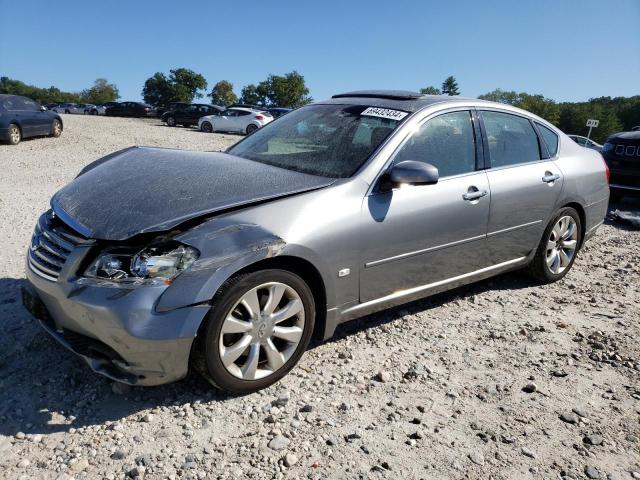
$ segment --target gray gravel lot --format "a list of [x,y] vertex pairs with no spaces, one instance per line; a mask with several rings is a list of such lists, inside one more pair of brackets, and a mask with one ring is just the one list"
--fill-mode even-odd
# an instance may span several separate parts
[[36,218],[47,207],[50,196],[86,164],[114,150],[135,144],[220,151],[241,137],[230,135],[204,134],[191,129],[163,127],[155,120],[66,116],[63,137],[28,140],[16,147],[0,145],[0,214],[2,219],[0,261],[0,478],[24,479],[117,478],[331,478],[495,478],[584,478],[617,479],[640,478],[640,233],[607,222],[581,252],[571,273],[558,284],[539,286],[517,272],[355,321],[340,327],[334,340],[314,345],[298,365],[281,383],[246,397],[223,396],[195,375],[169,386],[130,389],[93,374],[83,363],[44,334],[20,304],[24,256]]

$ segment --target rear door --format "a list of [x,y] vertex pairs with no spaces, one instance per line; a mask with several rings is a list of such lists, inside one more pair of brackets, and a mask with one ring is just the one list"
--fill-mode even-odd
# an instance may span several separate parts
[[[406,160],[422,161],[437,166],[440,180],[434,185],[404,186],[385,192],[374,190],[365,200],[363,207],[363,227],[361,232],[363,259],[360,271],[360,301],[365,302],[387,296],[396,292],[429,285],[473,272],[488,266],[485,245],[491,198],[487,177],[482,168],[479,130],[475,127],[471,112],[466,109],[439,114],[425,121],[399,148],[393,158],[393,164]],[[370,136],[385,135],[384,127],[373,128]]]
[[[491,203],[487,236],[488,253],[491,263],[496,264],[525,256],[536,248],[555,208],[563,183],[562,173],[552,159],[557,154],[555,150],[550,154],[544,141],[538,135],[533,123],[526,117],[509,112],[488,109],[479,111],[481,121],[485,154],[489,163],[487,174],[491,191]],[[557,149],[557,137],[554,149]]]

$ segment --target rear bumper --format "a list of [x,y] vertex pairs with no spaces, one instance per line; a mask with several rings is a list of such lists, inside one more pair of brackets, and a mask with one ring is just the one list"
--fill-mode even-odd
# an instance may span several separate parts
[[188,374],[190,353],[197,327],[208,312],[208,308],[203,306],[186,307],[162,313],[155,312],[154,306],[164,290],[152,287],[147,287],[129,290],[93,285],[72,286],[61,279],[53,281],[40,277],[27,266],[26,273],[28,284],[23,290],[23,304],[37,318],[44,329],[65,347],[83,358],[92,370],[109,378],[132,385],[146,386],[163,384],[178,380]]

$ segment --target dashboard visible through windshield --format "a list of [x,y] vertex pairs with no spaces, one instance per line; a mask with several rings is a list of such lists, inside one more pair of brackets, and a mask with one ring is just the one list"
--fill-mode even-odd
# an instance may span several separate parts
[[315,175],[336,178],[344,178],[352,176],[386,138],[395,130],[408,113],[400,110],[384,109],[362,105],[319,105],[306,106],[291,112],[254,133],[231,148],[228,153],[270,165]]

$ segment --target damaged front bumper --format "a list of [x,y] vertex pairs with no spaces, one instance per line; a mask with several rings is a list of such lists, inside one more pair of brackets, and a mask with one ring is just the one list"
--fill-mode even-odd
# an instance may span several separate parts
[[159,313],[154,308],[167,286],[157,286],[132,289],[123,289],[78,283],[76,279],[66,280],[61,277],[54,282],[37,274],[27,263],[26,272],[28,283],[23,289],[23,304],[37,318],[44,329],[63,345],[83,358],[94,371],[115,380],[132,385],[157,385],[179,380],[187,375],[191,348],[199,326],[209,309],[208,305],[189,306]]

